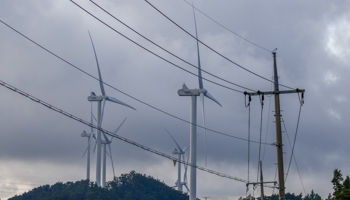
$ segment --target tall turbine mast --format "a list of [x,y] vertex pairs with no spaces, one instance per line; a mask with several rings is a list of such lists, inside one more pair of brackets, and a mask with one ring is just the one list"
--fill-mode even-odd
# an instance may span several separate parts
[[302,98],[303,98],[305,90],[304,89],[300,89],[281,91],[279,90],[278,75],[277,70],[276,55],[276,48],[272,53],[274,62],[273,66],[274,70],[274,91],[262,92],[250,93],[246,92],[243,94],[249,94],[250,96],[254,96],[263,94],[265,95],[274,94],[275,100],[275,107],[276,129],[276,141],[275,145],[277,149],[278,173],[278,181],[279,187],[278,185],[279,193],[279,199],[285,199],[285,181],[284,176],[283,155],[283,143],[281,131],[281,119],[282,115],[280,113],[280,103],[279,94],[300,93],[302,93]]
[[[205,128],[205,121],[204,100],[204,96],[210,99],[216,103],[221,106],[221,104],[211,95],[209,93],[203,86],[201,71],[200,55],[199,50],[199,46],[196,21],[194,8],[193,6],[194,19],[195,23],[197,52],[198,60],[198,71],[199,89],[189,89],[184,83],[182,89],[178,90],[178,96],[191,96],[191,116],[190,123],[191,121],[190,130],[190,162],[192,165],[190,169],[190,200],[196,200],[196,167],[197,159],[196,161],[197,155],[197,131],[196,127],[197,121],[197,96],[200,96],[202,110],[203,122],[203,127]],[[205,148],[205,155],[207,151],[206,148],[206,130],[204,128]],[[205,157],[205,165],[207,158],[207,154]]]

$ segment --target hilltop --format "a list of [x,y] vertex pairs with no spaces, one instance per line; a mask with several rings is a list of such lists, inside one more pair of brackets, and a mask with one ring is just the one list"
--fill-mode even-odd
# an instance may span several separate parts
[[160,199],[165,200],[188,200],[188,195],[180,192],[168,186],[163,182],[150,176],[143,175],[135,172],[136,171],[132,171],[128,174],[123,174],[119,177],[115,177],[114,180],[107,183],[105,188],[98,187],[96,184],[87,180],[83,180],[75,182],[68,182],[66,183],[58,182],[52,186],[48,185],[44,185],[33,189],[18,196],[16,195],[8,200],[93,200],[97,199],[102,200],[108,200],[112,199],[119,200],[156,200]]

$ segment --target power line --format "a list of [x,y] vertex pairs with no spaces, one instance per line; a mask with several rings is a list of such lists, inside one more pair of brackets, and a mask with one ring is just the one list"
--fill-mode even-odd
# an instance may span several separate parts
[[73,115],[56,107],[37,98],[31,95],[12,86],[1,80],[0,81],[0,85],[4,86],[4,87],[24,96],[30,99],[35,102],[40,104],[46,107],[63,115],[79,122],[95,129],[97,129],[105,133],[110,136],[114,137],[125,142],[140,148],[144,150],[155,154],[169,159],[172,160],[177,160],[177,162],[187,165],[212,174],[226,178],[242,182],[247,183],[247,181],[243,179],[231,176],[196,165],[194,165],[190,163],[180,159],[171,156],[153,149],[133,141],[116,134],[113,134],[112,132],[105,129],[99,127],[91,123]]
[[[199,77],[197,74],[193,73],[186,69],[166,59],[155,53],[143,46],[134,41],[125,35],[121,33],[103,21],[88,11],[72,0],[69,0],[82,10],[100,22],[114,31],[128,40],[145,50],[159,58],[172,65],[195,76],[198,77]],[[202,79],[203,79],[214,84],[225,88],[236,92],[243,93],[245,93],[236,89],[231,88],[223,85],[202,77]]]
[[[209,46],[207,45],[187,31],[175,22],[166,15],[152,4],[147,0],[145,0],[148,4],[156,10],[162,15],[170,21],[175,25],[186,33],[190,36],[209,49],[220,56],[233,64],[250,73],[267,81],[274,83],[275,82],[258,74],[250,70],[235,62],[223,55]],[[286,86],[282,84],[278,84],[278,85],[291,89],[296,89]]]
[[[94,1],[90,0],[93,4],[109,15],[116,20],[135,33],[143,38],[154,45],[166,52],[178,59],[193,67],[197,69],[199,69],[198,67],[191,63],[183,59],[171,52],[162,47],[151,40],[138,32],[119,19],[106,10],[96,3]],[[210,75],[223,81],[241,88],[246,89],[252,91],[256,91],[240,85],[234,83],[222,78],[215,75],[205,70],[202,69],[200,70]],[[106,26],[106,23],[102,23],[105,24]],[[108,27],[110,27],[109,25]]]
[[206,14],[202,11],[200,10],[196,7],[185,0],[184,0],[186,3],[192,7],[193,6],[195,10],[196,10],[211,20],[215,23],[222,27],[223,28],[237,36],[246,41],[266,51],[272,53],[272,51],[268,50],[268,49],[261,46],[247,39],[235,32],[231,30],[223,25]]
[[[47,49],[31,39],[15,29],[1,20],[0,21],[2,23],[20,35],[28,40],[41,48],[57,58],[69,65],[88,76],[98,81],[100,81],[98,78],[90,74],[82,69],[67,61],[66,60]],[[169,113],[158,108],[126,93],[107,83],[102,81],[102,83],[106,85],[112,89],[119,92],[128,97],[137,101],[138,102],[147,106],[162,113],[174,118],[186,123],[191,124],[193,123]],[[207,130],[221,135],[233,138],[240,140],[247,141],[247,139],[246,139],[231,135],[221,132],[210,129],[197,124],[193,124],[196,126]],[[273,146],[273,144],[269,143],[263,143],[265,144]],[[250,141],[254,143],[258,143],[260,142],[254,141]]]

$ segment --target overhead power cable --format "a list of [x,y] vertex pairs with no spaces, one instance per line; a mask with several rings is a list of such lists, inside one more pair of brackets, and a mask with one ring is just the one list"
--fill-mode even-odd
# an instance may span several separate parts
[[[180,69],[197,77],[199,77],[198,75],[184,68],[179,66],[172,62],[166,59],[155,53],[143,46],[134,41],[125,35],[121,33],[103,21],[88,11],[72,0],[69,0],[82,10],[100,22],[114,31],[128,40],[136,45],[152,54],[157,57],[174,66]],[[241,93],[245,93],[242,91],[240,91],[215,82],[203,77],[201,78],[203,79],[214,84],[230,90],[233,91]]]
[[35,102],[40,104],[46,107],[63,115],[79,122],[93,128],[101,131],[107,134],[108,135],[123,141],[132,145],[140,148],[144,150],[155,154],[169,159],[171,160],[175,160],[180,163],[187,165],[212,174],[226,178],[242,182],[247,183],[247,181],[243,179],[224,174],[223,173],[208,169],[185,161],[171,156],[153,149],[133,141],[116,134],[113,134],[113,132],[107,130],[99,127],[91,123],[73,115],[56,107],[37,98],[25,92],[18,89],[13,86],[8,84],[0,79],[0,85],[4,86],[4,87],[24,96],[30,99]]
[[223,28],[235,35],[249,43],[250,43],[270,53],[272,53],[272,51],[257,44],[247,39],[235,32],[226,27],[206,14],[202,11],[198,9],[198,8],[194,6],[190,3],[188,1],[184,0],[186,3],[192,7],[193,6],[195,10],[196,10],[209,19]]
[[[190,36],[209,49],[220,56],[233,64],[250,73],[267,81],[274,83],[275,82],[258,74],[250,70],[235,62],[223,55],[206,44],[187,31],[166,15],[152,4],[147,0],[145,0],[148,4],[156,10],[162,15],[170,21],[175,25],[186,33]],[[281,86],[291,89],[296,89],[282,84],[278,84]]]
[[[87,72],[71,63],[59,56],[47,49],[31,39],[15,29],[6,23],[1,20],[0,21],[2,23],[20,35],[36,45],[44,50],[62,61],[81,72],[97,81],[101,81],[96,77]],[[162,110],[154,106],[128,94],[105,82],[101,82],[106,85],[112,89],[121,93],[126,96],[135,100],[138,102],[147,106],[162,113],[174,118],[186,123],[191,124],[192,124],[191,122],[176,116],[172,114]],[[244,141],[248,141],[246,139],[231,135],[218,131],[207,128],[197,124],[193,124],[194,125],[196,126],[218,134],[236,139]],[[273,144],[269,143],[263,143],[269,145],[274,146]],[[254,143],[258,143],[260,142],[254,141],[250,141]]]
[[[195,65],[181,58],[173,53],[162,47],[148,38],[138,32],[119,19],[103,8],[92,0],[89,1],[99,8],[107,14],[132,31],[149,42],[161,49],[171,55],[189,65],[197,69],[199,69],[198,66]],[[251,89],[250,89],[227,80],[217,76],[205,70],[201,69],[201,71],[206,73],[210,75],[223,81],[241,88],[246,89],[252,91],[256,91]],[[106,23],[102,23],[105,24],[106,26]],[[110,27],[109,25],[108,27]]]

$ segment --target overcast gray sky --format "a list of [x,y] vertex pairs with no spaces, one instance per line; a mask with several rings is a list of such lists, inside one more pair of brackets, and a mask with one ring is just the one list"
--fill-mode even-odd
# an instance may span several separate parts
[[[350,174],[348,154],[350,137],[348,133],[350,114],[348,105],[350,94],[346,88],[349,84],[350,33],[349,14],[350,2],[341,0],[337,1],[227,1],[194,0],[196,7],[232,31],[270,51],[277,48],[277,60],[280,83],[295,88],[305,88],[305,104],[302,109],[295,149],[295,155],[306,192],[310,193],[312,189],[324,198],[333,191],[331,182],[333,170],[339,168],[346,175]],[[69,1],[57,1],[37,0],[25,1],[15,0],[9,1],[1,0],[0,19],[33,40],[76,66],[97,77],[97,69],[88,31],[89,30],[93,38],[104,81],[126,93],[159,109],[186,120],[190,120],[190,98],[178,96],[177,91],[185,83],[190,88],[198,88],[198,78],[160,59],[126,39],[86,13]],[[0,87],[1,96],[0,103],[0,198],[5,199],[43,184],[52,184],[58,181],[77,181],[85,178],[86,159],[81,157],[86,147],[86,138],[81,138],[80,133],[91,129],[3,87]],[[86,101],[91,91],[101,94],[98,82],[50,54],[1,23],[0,28],[0,80],[87,121],[90,121],[90,102]],[[155,110],[105,85],[106,93],[134,107],[137,111],[115,104],[107,102],[103,124],[103,128],[112,131],[127,117],[126,122],[120,130],[119,135],[172,156],[175,145],[163,128],[168,129],[183,147],[189,143],[189,124]],[[165,18],[143,0],[116,1],[102,0],[98,4],[143,35],[176,55],[197,66],[196,41]],[[272,75],[273,58],[271,53],[248,42],[221,27],[200,13],[196,12],[199,39],[226,57],[257,74],[270,79]],[[248,110],[244,104],[244,94],[204,81],[204,87],[221,103],[222,107],[209,100],[205,99],[206,123],[208,128],[234,136],[248,138]],[[177,169],[171,161],[115,139],[112,144],[113,156],[116,176],[133,170],[156,177],[172,187],[177,178]],[[208,161],[207,168],[243,179],[248,179],[248,142],[207,131]],[[245,71],[219,56],[200,44],[202,68],[224,79],[254,90],[271,91],[271,83]],[[246,194],[246,187],[243,183],[198,171],[198,197],[210,196],[214,199],[235,199]],[[84,8],[129,38],[166,59],[196,74],[196,69],[175,58],[146,41],[109,16],[88,0],[75,0]],[[195,34],[192,8],[183,0],[170,1],[150,0],[150,2],[191,34]],[[283,117],[290,140],[294,139],[300,103],[297,94],[281,95],[281,106]],[[262,140],[271,143],[275,142],[274,100],[266,96],[262,122]],[[269,145],[265,148],[263,159],[264,180],[272,182],[275,178],[276,148]],[[251,106],[251,140],[259,141],[261,102],[254,96]],[[293,162],[286,182],[287,192],[304,193],[295,163]],[[256,182],[259,144],[251,143],[250,180]],[[198,165],[205,166],[203,129],[198,128]],[[285,171],[287,171],[291,150],[284,132]],[[203,77],[240,91],[244,90],[203,73]],[[91,180],[95,180],[95,154],[91,156]],[[108,159],[107,180],[112,180],[111,164]],[[250,187],[248,194],[258,196],[259,192]],[[198,105],[198,124],[202,125],[201,111]],[[265,189],[267,194],[271,194],[273,189]],[[94,114],[97,104],[93,104]]]

